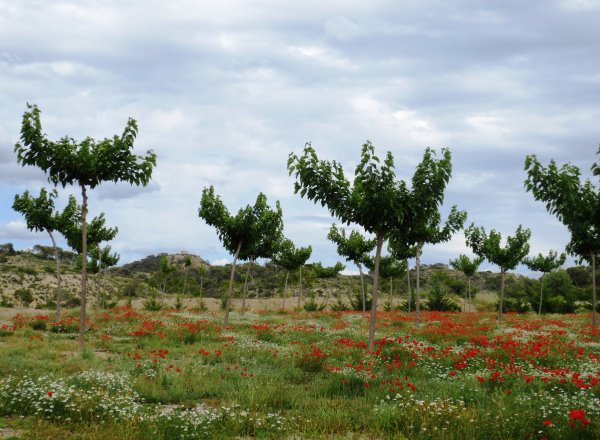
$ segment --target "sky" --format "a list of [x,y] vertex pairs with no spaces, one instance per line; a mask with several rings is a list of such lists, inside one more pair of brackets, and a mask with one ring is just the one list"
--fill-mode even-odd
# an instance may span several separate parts
[[[21,215],[10,209],[15,194],[51,186],[42,170],[18,165],[13,150],[19,140],[21,119],[28,102],[40,106],[43,130],[49,138],[101,139],[121,133],[130,116],[138,121],[137,155],[153,149],[159,157],[148,187],[106,183],[89,192],[90,215],[106,214],[107,223],[120,229],[111,245],[125,263],[156,253],[188,251],[216,264],[232,260],[213,230],[197,216],[202,189],[212,184],[232,213],[255,201],[259,192],[265,193],[270,204],[281,201],[286,235],[300,246],[313,246],[313,260],[329,266],[342,259],[325,236],[334,220],[326,209],[296,195],[286,165],[289,152],[301,153],[306,142],[311,142],[320,159],[337,160],[352,177],[363,143],[371,140],[379,154],[393,153],[398,178],[409,182],[426,147],[451,149],[453,170],[441,212],[447,213],[453,204],[468,212],[467,222],[511,236],[519,224],[531,230],[531,254],[562,251],[570,238],[567,229],[524,189],[526,155],[535,153],[541,162],[573,163],[590,179],[600,135],[600,0],[493,1],[457,0],[286,1],[276,0],[165,1],[153,0],[0,0],[0,243],[11,242],[19,249],[51,244],[47,235],[29,232]],[[446,243],[424,247],[422,263],[445,263],[463,253],[470,255],[462,230]],[[77,188],[59,188],[57,208],[62,209],[70,193],[82,198]],[[481,269],[498,270],[486,262]]]

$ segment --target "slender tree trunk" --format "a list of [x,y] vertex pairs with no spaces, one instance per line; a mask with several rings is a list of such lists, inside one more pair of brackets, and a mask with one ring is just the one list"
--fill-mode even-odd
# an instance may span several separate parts
[[415,299],[415,310],[416,314],[415,319],[415,325],[418,329],[420,325],[420,266],[421,244],[418,244],[416,251],[416,276]]
[[84,337],[86,314],[87,286],[87,211],[88,207],[87,202],[87,195],[85,185],[81,185],[82,195],[82,209],[81,213],[82,231],[82,264],[81,293],[81,308],[80,317],[79,336],[78,340],[80,349],[83,350],[84,346]]
[[51,231],[47,230],[52,242],[55,257],[56,267],[57,288],[56,297],[56,316],[55,320],[60,322],[61,310],[61,284],[60,263],[60,259],[58,249],[55,240]]
[[289,274],[289,270],[286,270],[286,274],[283,292],[282,293],[282,303],[281,307],[284,311],[285,307],[286,293],[288,284]]
[[410,275],[409,262],[408,258],[404,261],[406,261],[407,271],[407,278],[408,298],[408,313],[412,312],[411,311],[412,293],[411,288]]
[[239,255],[242,245],[242,240],[239,243],[233,260],[228,289],[226,300],[226,303],[224,321],[223,325],[227,327],[228,323],[231,303],[231,298],[232,294],[234,277],[237,259]]
[[247,290],[249,273],[250,273],[250,267],[252,263],[253,259],[249,259],[248,266],[245,277],[243,293],[242,299],[241,314],[243,316],[245,312],[245,306]]
[[499,306],[498,315],[498,319],[497,317],[498,322],[502,322],[503,304],[504,297],[505,281],[505,269],[501,267],[501,289]]
[[[471,299],[471,277],[467,277],[468,286],[467,293],[467,297],[470,301]],[[466,313],[466,299],[465,302],[465,306],[464,310]]]
[[361,264],[357,262],[355,264],[358,266],[359,270],[361,286],[362,307],[363,314],[367,313],[366,312],[366,299],[364,282],[364,278]]
[[543,298],[543,290],[545,273],[543,273],[541,279],[540,298],[540,302],[539,306],[538,315],[541,315]]
[[375,330],[377,310],[378,289],[379,277],[379,271],[382,247],[383,245],[384,237],[383,233],[377,233],[377,244],[374,269],[373,274],[372,300],[370,317],[369,328],[368,351],[374,351],[374,346]]
[[596,293],[596,277],[595,270],[596,264],[595,253],[591,253],[592,273],[592,327],[594,330],[598,328],[598,319],[596,309],[597,298]]
[[186,293],[188,269],[186,266],[184,274],[184,281],[183,285],[182,294],[185,296]]
[[301,306],[301,301],[303,296],[303,292],[302,273],[302,265],[299,270],[299,285],[300,289],[298,299],[298,303],[297,308],[300,308]]

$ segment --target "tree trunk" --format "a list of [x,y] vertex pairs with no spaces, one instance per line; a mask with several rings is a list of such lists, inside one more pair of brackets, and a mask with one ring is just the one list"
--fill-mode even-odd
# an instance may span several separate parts
[[299,272],[299,285],[300,289],[298,299],[298,303],[297,307],[300,308],[301,306],[301,301],[303,296],[303,292],[302,273],[302,267],[301,265]]
[[415,325],[418,329],[420,325],[420,266],[421,244],[418,244],[416,250],[416,276],[415,299],[415,310],[416,314],[415,319]]
[[79,336],[78,340],[80,349],[83,350],[84,346],[84,337],[86,314],[87,286],[87,208],[87,197],[85,185],[81,185],[82,195],[82,209],[81,213],[82,231],[82,258],[81,299],[80,325],[79,328]]
[[[467,291],[467,295],[466,299],[468,298],[470,301],[471,299],[471,277],[467,277],[468,288]],[[465,305],[464,312],[466,312],[466,300],[465,301]]]
[[250,271],[250,267],[252,263],[253,259],[250,259],[248,263],[248,267],[246,272],[243,291],[242,299],[241,314],[243,316],[245,312],[245,305],[247,290],[249,273]]
[[184,274],[184,278],[183,289],[182,293],[185,297],[186,291],[187,283],[188,267],[186,267],[185,270]]
[[540,298],[540,302],[539,306],[538,315],[541,315],[543,298],[543,290],[545,273],[543,273],[541,279]]
[[285,308],[286,293],[288,284],[289,274],[289,270],[286,270],[286,274],[283,292],[282,293],[282,303],[281,307],[283,311]]
[[384,237],[383,233],[377,233],[377,244],[373,276],[372,299],[370,318],[369,328],[368,351],[374,351],[374,346],[375,330],[377,310],[378,287],[379,279],[379,270],[381,255],[381,250],[383,245]]
[[360,278],[361,286],[362,307],[363,314],[367,313],[366,312],[366,299],[364,282],[364,278],[361,264],[357,262],[355,262],[359,269]]
[[501,289],[499,306],[498,315],[498,319],[497,317],[498,322],[502,322],[503,304],[504,297],[505,279],[505,269],[501,267]]
[[595,331],[598,327],[598,319],[596,309],[597,298],[596,293],[596,279],[595,268],[596,266],[595,253],[592,253],[591,257],[592,269],[592,327]]
[[408,298],[408,313],[412,312],[411,311],[412,293],[411,288],[410,275],[409,262],[408,258],[404,261],[406,261],[407,273],[407,278]]
[[60,263],[60,259],[58,249],[55,240],[51,231],[47,230],[52,242],[55,257],[56,265],[57,288],[56,297],[56,316],[55,320],[60,322],[61,308],[61,286]]
[[231,298],[232,294],[234,277],[237,259],[239,255],[242,245],[242,240],[239,243],[233,260],[228,289],[226,299],[226,303],[224,321],[223,325],[227,327],[228,323],[230,310]]

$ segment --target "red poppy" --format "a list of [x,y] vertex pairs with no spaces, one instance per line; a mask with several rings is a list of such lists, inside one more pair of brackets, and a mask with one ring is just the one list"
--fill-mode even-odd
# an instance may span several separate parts
[[53,396],[53,391],[48,391],[47,394],[50,398],[51,397]]
[[585,415],[586,414],[584,410],[576,409],[572,409],[570,412],[570,419],[573,420],[584,419]]
[[552,426],[553,422],[547,419],[543,421],[543,425],[548,426]]

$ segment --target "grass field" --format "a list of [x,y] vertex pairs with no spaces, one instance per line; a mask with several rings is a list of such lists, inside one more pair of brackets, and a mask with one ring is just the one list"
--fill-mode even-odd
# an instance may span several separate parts
[[424,313],[424,323],[415,330],[412,315],[399,312],[379,313],[376,352],[366,351],[367,318],[357,312],[315,313],[284,311],[252,312],[242,316],[234,312],[231,325],[223,329],[220,312],[164,311],[152,313],[124,306],[90,316],[86,350],[78,352],[76,339],[77,319],[68,317],[56,324],[45,314],[18,315],[0,329],[0,438],[63,439],[325,438],[554,439],[600,439],[600,355],[599,334],[591,332],[588,315],[551,316],[507,315],[504,324],[497,324],[492,313]]

